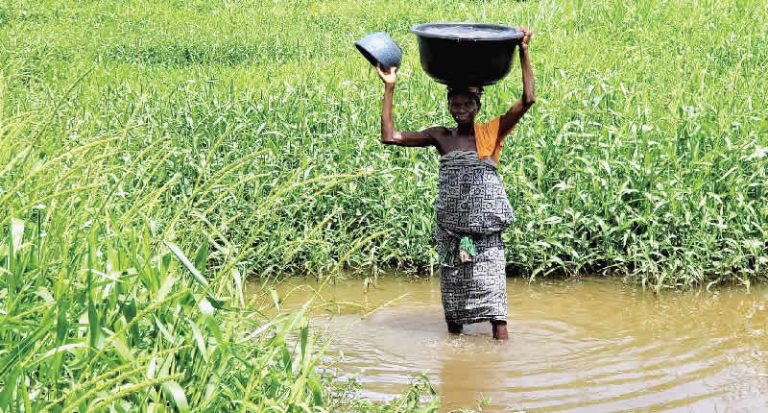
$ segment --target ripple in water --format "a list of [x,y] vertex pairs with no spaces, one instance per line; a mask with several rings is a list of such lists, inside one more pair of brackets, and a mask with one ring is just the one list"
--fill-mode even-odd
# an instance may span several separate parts
[[[461,337],[446,334],[437,280],[414,282],[395,278],[380,280],[378,287],[364,294],[359,282],[341,283],[322,292],[326,300],[359,302],[371,309],[404,295],[408,295],[362,319],[358,314],[321,315],[314,319],[314,325],[334,340],[325,359],[344,377],[356,376],[364,388],[363,397],[386,401],[404,391],[416,373],[425,372],[441,394],[445,410],[477,406],[479,400],[485,400],[484,411],[557,411],[580,412],[639,410],[657,411],[768,411],[768,309],[768,290],[725,291],[716,295],[684,293],[657,296],[621,286],[618,282],[594,281],[566,282],[532,285],[513,279],[508,283],[510,340],[503,344],[490,339],[490,324],[468,325]],[[306,299],[300,294],[290,298],[298,303]]]

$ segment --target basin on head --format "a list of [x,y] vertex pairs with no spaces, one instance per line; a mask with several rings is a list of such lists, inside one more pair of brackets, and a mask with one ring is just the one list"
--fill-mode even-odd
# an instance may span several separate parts
[[421,65],[427,74],[438,82],[449,85],[463,85],[484,86],[493,84],[507,75],[511,67],[514,50],[523,37],[523,33],[512,27],[493,24],[454,22],[437,22],[414,25],[411,30],[418,38]]

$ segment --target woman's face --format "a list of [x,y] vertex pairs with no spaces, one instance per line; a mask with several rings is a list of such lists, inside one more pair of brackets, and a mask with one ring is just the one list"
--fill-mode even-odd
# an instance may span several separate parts
[[475,99],[471,94],[461,93],[453,94],[449,99],[449,110],[455,121],[460,125],[469,124],[473,124],[476,116],[479,110],[479,106]]

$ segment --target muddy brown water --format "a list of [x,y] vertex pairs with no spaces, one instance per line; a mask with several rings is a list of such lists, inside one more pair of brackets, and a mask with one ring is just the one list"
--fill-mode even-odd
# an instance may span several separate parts
[[438,279],[412,281],[401,277],[379,278],[375,288],[364,289],[362,281],[343,281],[323,287],[319,295],[314,291],[319,285],[305,280],[291,280],[278,289],[288,307],[300,305],[312,297],[325,308],[316,310],[312,320],[313,328],[333,341],[324,359],[342,377],[356,377],[363,387],[362,397],[385,401],[405,391],[416,373],[425,372],[441,396],[443,411],[482,406],[486,412],[521,411],[541,412],[676,411],[687,412],[768,411],[768,288],[730,289],[715,293],[699,292],[653,294],[615,280],[591,279],[537,283],[520,280],[508,280],[510,341],[501,344],[490,339],[490,323],[469,325],[461,336],[448,335],[443,319]]

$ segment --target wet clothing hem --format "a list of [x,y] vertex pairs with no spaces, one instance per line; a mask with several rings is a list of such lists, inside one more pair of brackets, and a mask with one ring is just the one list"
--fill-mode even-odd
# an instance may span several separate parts
[[446,318],[446,323],[458,324],[462,325],[473,324],[484,322],[503,321],[507,321],[507,316],[483,316],[481,317],[476,317],[457,319],[450,319]]

